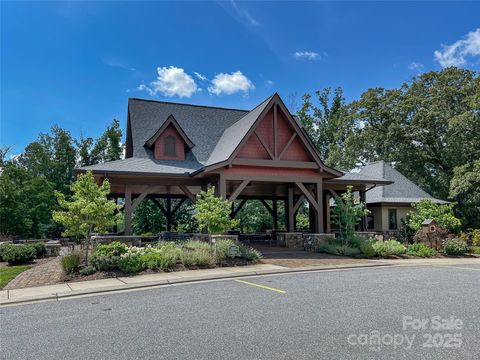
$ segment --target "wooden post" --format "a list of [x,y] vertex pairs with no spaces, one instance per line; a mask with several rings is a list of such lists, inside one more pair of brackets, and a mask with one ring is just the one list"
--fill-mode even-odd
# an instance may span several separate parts
[[319,233],[324,233],[324,224],[323,197],[323,189],[322,182],[317,182],[316,185],[316,201],[319,206],[318,205],[317,214],[317,227],[316,231]]
[[287,230],[292,233],[295,229],[294,230],[295,224],[295,218],[294,220],[295,215],[293,210],[294,204],[294,190],[293,186],[289,186],[288,189],[288,223]]
[[124,218],[124,234],[128,236],[132,234],[132,228],[131,224],[132,216],[132,195],[130,187],[127,184],[125,191],[125,197]]
[[220,178],[218,184],[219,184],[218,195],[220,197],[225,200],[226,198],[227,200],[226,193],[227,189],[226,188],[226,180],[220,174]]
[[171,197],[168,195],[167,194],[166,201],[166,210],[167,214],[166,218],[167,226],[167,231],[171,231],[172,227],[172,216],[171,201]]
[[273,219],[273,230],[278,230],[278,208],[277,199],[273,199],[272,201]]

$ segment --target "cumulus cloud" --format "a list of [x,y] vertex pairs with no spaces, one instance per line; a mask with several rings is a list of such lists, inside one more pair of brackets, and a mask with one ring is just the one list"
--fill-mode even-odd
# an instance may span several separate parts
[[450,45],[442,45],[442,50],[436,50],[434,53],[435,60],[443,67],[456,66],[462,66],[467,64],[467,58],[480,56],[480,28],[467,34],[464,39],[458,40]]
[[218,95],[225,94],[230,95],[239,92],[247,93],[251,90],[255,90],[255,87],[251,81],[240,71],[229,73],[220,73],[215,76],[211,82],[211,86],[208,87],[208,91],[212,94]]
[[146,91],[152,96],[154,96],[160,93],[166,96],[171,97],[175,96],[182,97],[190,97],[198,90],[197,85],[192,77],[186,73],[184,69],[173,66],[168,67],[158,67],[157,70],[158,75],[157,79],[151,82],[149,86],[142,84],[137,87],[137,90]]
[[295,59],[300,60],[313,60],[318,59],[320,58],[320,54],[316,53],[318,52],[308,51],[298,51],[292,54],[292,55]]

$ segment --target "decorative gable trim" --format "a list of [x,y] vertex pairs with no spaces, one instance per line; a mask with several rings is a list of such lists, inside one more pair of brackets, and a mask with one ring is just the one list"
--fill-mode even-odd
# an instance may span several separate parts
[[172,114],[167,119],[151,138],[146,141],[144,145],[144,146],[148,148],[152,148],[154,145],[156,141],[168,126],[171,125],[175,128],[189,149],[193,148],[195,145],[188,137],[180,126]]

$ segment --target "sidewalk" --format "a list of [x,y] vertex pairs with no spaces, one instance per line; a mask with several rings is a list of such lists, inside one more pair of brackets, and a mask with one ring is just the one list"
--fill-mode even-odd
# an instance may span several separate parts
[[250,265],[238,267],[230,267],[172,272],[142,275],[76,282],[68,282],[61,284],[0,291],[0,305],[4,305],[45,300],[57,300],[63,298],[74,296],[142,288],[180,283],[250,276],[308,271],[363,267],[382,266],[389,266],[380,262],[366,261],[358,261],[354,264],[343,264],[316,266],[311,266],[292,268],[269,264],[264,264]]

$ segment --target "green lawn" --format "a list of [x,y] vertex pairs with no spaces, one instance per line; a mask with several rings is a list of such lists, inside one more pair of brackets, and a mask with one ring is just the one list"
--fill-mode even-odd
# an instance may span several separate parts
[[24,271],[32,267],[28,265],[19,265],[21,266],[16,266],[0,267],[0,289],[2,289],[12,280],[19,274]]

